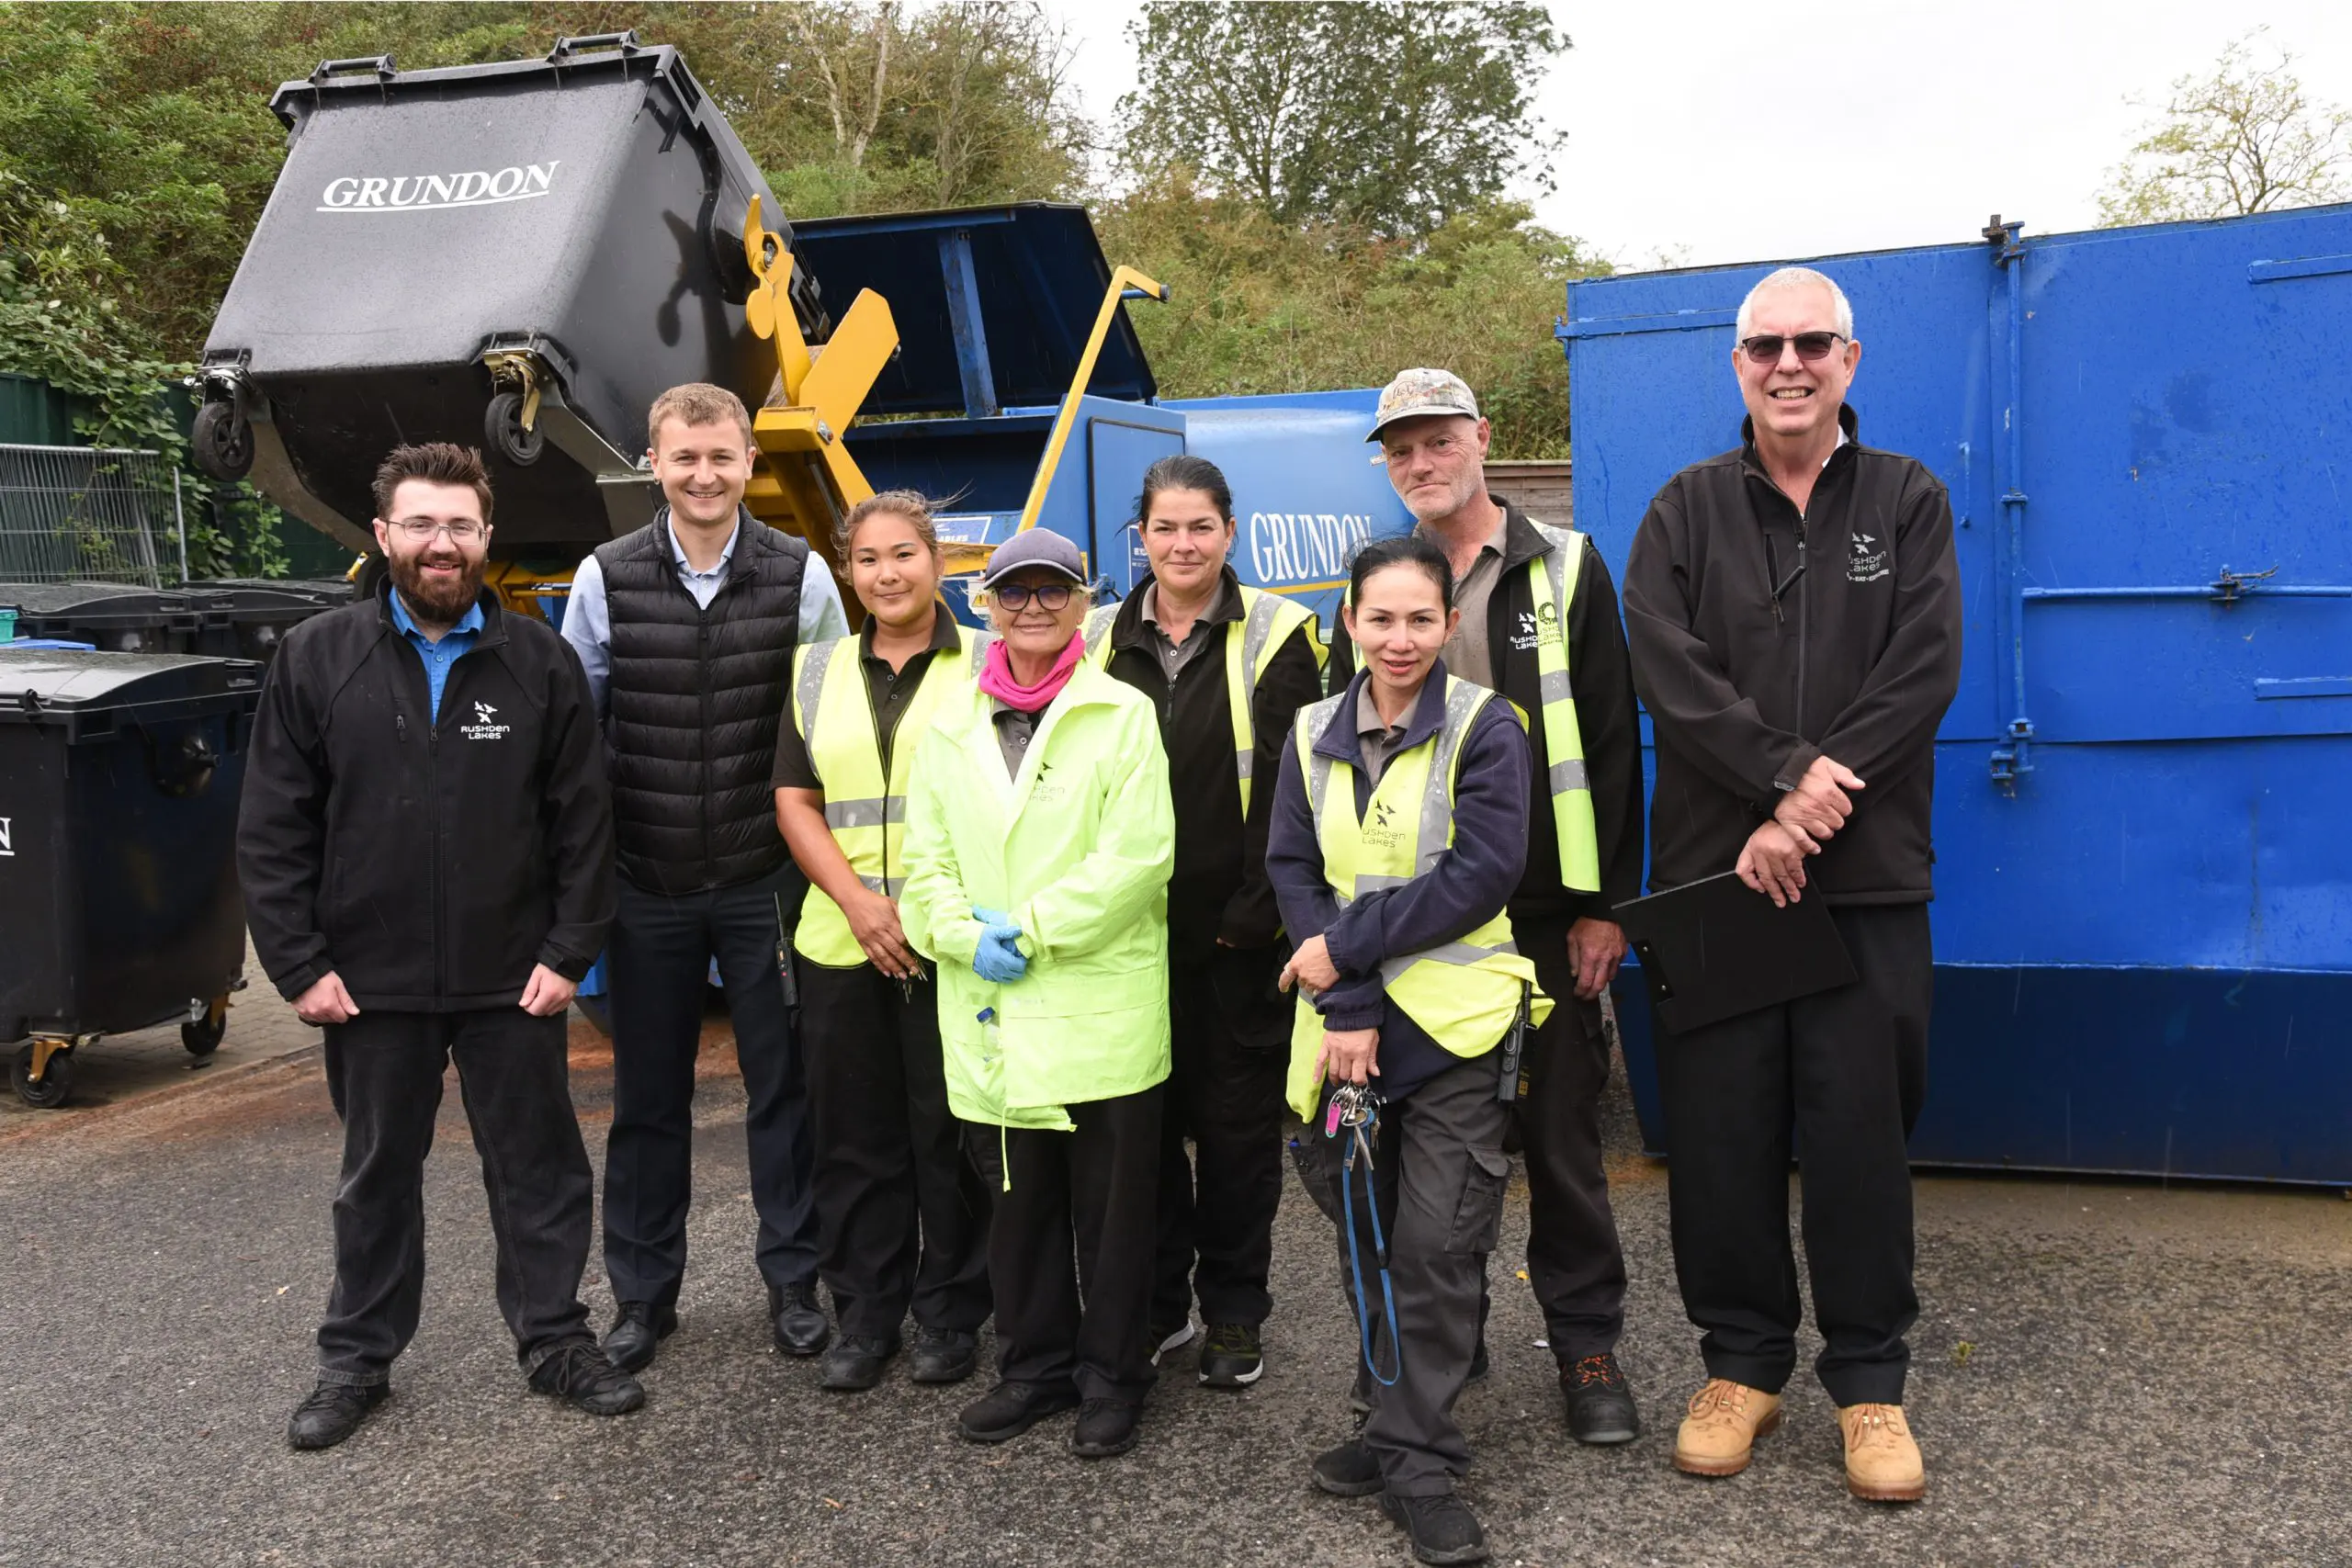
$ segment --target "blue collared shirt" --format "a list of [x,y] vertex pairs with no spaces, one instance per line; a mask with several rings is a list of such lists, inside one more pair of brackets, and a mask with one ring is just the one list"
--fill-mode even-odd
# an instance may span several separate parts
[[437,725],[438,711],[449,671],[456,661],[474,648],[486,623],[479,602],[471,605],[452,629],[436,640],[427,637],[411,616],[397,588],[390,594],[394,626],[422,658],[429,687],[432,722]]
[[[607,598],[599,560],[592,554],[582,559],[575,572],[563,614],[561,634],[580,657],[600,721],[608,716],[611,633]],[[812,550],[800,591],[797,636],[800,645],[849,635],[846,616],[832,573]],[[726,580],[741,530],[740,517],[714,567],[707,572],[692,569],[672,521],[667,525],[679,581],[701,606],[706,609]]]

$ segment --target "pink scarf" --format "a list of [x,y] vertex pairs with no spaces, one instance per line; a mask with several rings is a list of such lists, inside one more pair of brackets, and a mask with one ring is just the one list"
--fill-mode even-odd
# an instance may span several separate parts
[[998,698],[1017,710],[1033,715],[1043,710],[1060,694],[1076,670],[1083,651],[1083,638],[1074,634],[1043,679],[1035,685],[1023,685],[1012,675],[1004,641],[993,640],[988,646],[981,672],[977,682],[979,690]]

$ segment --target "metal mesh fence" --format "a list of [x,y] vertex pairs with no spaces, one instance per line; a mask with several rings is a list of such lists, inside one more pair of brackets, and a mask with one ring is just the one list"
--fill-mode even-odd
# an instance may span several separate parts
[[32,582],[102,581],[159,587],[186,581],[185,539],[177,468],[153,450],[0,445],[0,581]]

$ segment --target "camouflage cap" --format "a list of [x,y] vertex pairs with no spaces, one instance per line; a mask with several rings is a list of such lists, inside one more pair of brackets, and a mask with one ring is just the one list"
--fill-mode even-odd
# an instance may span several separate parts
[[1404,419],[1433,415],[1461,415],[1476,420],[1481,417],[1476,397],[1465,382],[1450,371],[1427,367],[1401,370],[1383,390],[1368,441],[1377,440],[1383,428]]

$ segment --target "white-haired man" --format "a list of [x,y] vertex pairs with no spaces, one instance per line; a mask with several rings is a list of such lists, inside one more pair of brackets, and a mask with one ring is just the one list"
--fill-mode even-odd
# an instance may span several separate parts
[[1950,509],[1943,486],[1917,460],[1860,446],[1846,395],[1860,356],[1849,302],[1824,274],[1786,267],[1760,281],[1739,309],[1732,362],[1748,413],[1742,447],[1682,469],[1656,496],[1632,546],[1623,596],[1635,685],[1654,722],[1657,760],[1650,886],[1669,888],[1730,869],[1780,905],[1810,892],[1825,900],[1860,978],[1852,984],[1660,1040],[1659,1077],[1668,1139],[1671,1230],[1680,1289],[1709,1372],[1677,1436],[1676,1466],[1696,1475],[1728,1476],[1747,1466],[1753,1439],[1777,1426],[1801,1311],[1786,1211],[1793,1126],[1815,1318],[1826,1342],[1815,1371],[1840,1410],[1849,1491],[1871,1501],[1913,1501],[1924,1494],[1924,1466],[1902,1413],[1909,1327],[1917,1316],[1907,1138],[1922,1101],[1932,978],[1930,823],[1935,731],[1959,683],[1962,613]]

